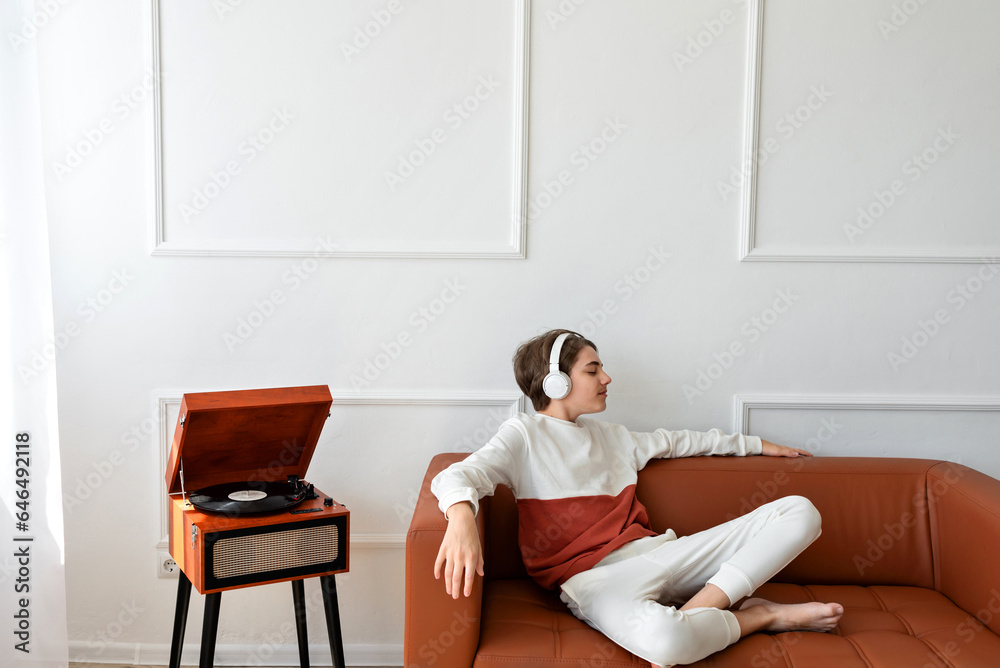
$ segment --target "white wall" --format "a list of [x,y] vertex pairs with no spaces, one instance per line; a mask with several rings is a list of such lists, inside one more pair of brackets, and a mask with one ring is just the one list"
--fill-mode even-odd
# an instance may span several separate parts
[[[1000,9],[986,0],[942,3],[892,0],[809,3],[768,0],[759,31],[755,3],[538,0],[530,5],[527,43],[520,3],[431,0],[387,2],[180,1],[93,0],[58,4],[38,31],[46,140],[64,482],[71,659],[165,663],[176,580],[155,577],[162,538],[162,459],[183,392],[327,383],[340,400],[322,436],[308,478],[352,509],[352,570],[339,579],[349,663],[401,661],[404,537],[412,495],[432,453],[474,447],[518,402],[508,360],[519,342],[552,326],[576,327],[595,338],[613,382],[607,418],[637,428],[739,428],[830,454],[950,458],[1000,477],[994,438],[1000,419],[997,255],[998,81],[996,40],[986,38]],[[285,584],[225,594],[218,659],[235,664],[294,662],[291,601]],[[434,151],[393,191],[384,174],[440,128]],[[369,45],[346,58],[344,48],[374,13],[386,23]],[[859,236],[844,229],[888,191],[896,198]],[[445,114],[477,91],[482,76],[491,82],[458,125]],[[317,664],[327,655],[319,610],[309,624]],[[914,180],[905,163],[924,151],[936,160]],[[194,646],[200,637],[200,601],[194,600],[187,639]],[[768,158],[747,168],[748,139],[755,137]],[[393,360],[377,357],[402,335],[408,343]],[[256,152],[243,144],[250,135],[271,142]],[[208,196],[196,216],[194,189]],[[759,38],[761,59],[747,58]]]

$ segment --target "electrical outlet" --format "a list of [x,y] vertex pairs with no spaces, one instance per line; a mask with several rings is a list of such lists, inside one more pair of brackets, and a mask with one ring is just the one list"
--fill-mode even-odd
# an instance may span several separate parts
[[169,553],[165,552],[157,552],[157,576],[160,578],[170,578],[177,577],[179,572],[179,567]]

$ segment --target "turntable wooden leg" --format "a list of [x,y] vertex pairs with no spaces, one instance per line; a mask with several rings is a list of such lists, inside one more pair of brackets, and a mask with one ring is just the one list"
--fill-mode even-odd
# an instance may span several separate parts
[[213,668],[220,607],[222,592],[218,592],[205,595],[205,607],[199,668]]
[[306,619],[306,610],[304,592],[304,580],[294,580],[291,582],[292,588],[295,619],[299,654],[300,668],[309,668],[308,637]]
[[328,634],[330,642],[334,668],[346,668],[345,662],[337,593],[334,575],[320,576],[321,586],[324,602]]
[[179,668],[187,619],[188,609],[190,600],[191,584],[183,572],[179,572],[178,587],[173,630],[168,668]]

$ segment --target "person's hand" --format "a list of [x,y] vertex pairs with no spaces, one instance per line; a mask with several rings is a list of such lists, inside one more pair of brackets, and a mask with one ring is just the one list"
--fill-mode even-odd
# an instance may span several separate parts
[[472,506],[465,501],[451,505],[447,510],[449,524],[434,565],[434,578],[440,580],[443,570],[446,592],[455,599],[459,598],[464,580],[464,596],[471,596],[475,574],[484,575],[484,561]]
[[766,456],[785,457],[813,456],[811,452],[803,449],[778,445],[762,439],[763,448],[761,453]]

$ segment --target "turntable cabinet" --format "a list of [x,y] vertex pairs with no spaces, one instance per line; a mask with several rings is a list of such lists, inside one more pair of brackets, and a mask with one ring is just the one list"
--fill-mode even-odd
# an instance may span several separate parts
[[222,591],[291,580],[301,666],[308,667],[303,578],[320,577],[334,666],[344,666],[343,648],[334,575],[349,569],[349,509],[303,480],[333,401],[327,386],[300,387],[184,394],[167,465],[166,482],[169,496],[169,550],[180,569],[170,661],[171,668],[179,666],[191,586],[206,597],[200,664],[202,668],[212,667]]

